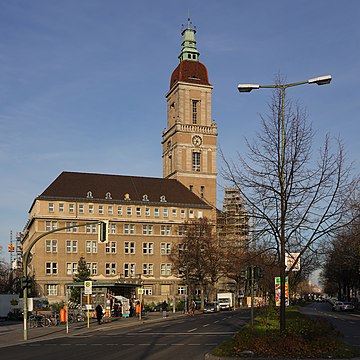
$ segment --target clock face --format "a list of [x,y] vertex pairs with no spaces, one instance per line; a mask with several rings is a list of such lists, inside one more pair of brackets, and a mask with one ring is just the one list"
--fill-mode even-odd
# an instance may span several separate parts
[[194,146],[200,146],[202,144],[202,140],[200,136],[196,135],[194,137],[193,135],[192,142]]

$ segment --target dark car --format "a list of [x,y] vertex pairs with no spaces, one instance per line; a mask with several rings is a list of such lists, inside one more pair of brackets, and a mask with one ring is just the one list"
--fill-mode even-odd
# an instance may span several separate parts
[[203,312],[206,313],[211,313],[218,312],[219,310],[219,305],[215,302],[210,302],[205,304]]

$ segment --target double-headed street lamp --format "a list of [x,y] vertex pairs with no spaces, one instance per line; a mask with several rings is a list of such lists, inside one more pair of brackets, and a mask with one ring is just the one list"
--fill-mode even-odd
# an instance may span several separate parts
[[285,230],[286,204],[285,181],[285,103],[285,92],[287,88],[308,84],[326,85],[330,83],[333,78],[329,75],[309,79],[306,81],[284,84],[265,85],[253,84],[238,84],[238,92],[248,92],[262,88],[280,89],[281,93],[281,148],[280,171],[280,189],[281,211],[280,247],[280,268],[281,292],[280,315],[280,332],[285,331],[285,254]]

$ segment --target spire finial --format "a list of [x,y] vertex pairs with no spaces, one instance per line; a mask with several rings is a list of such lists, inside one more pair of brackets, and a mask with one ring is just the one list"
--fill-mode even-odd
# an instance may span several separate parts
[[189,15],[187,21],[187,26],[182,25],[182,48],[181,52],[179,56],[180,62],[184,60],[197,61],[199,61],[199,53],[196,47],[196,42],[195,38],[196,28],[192,23]]

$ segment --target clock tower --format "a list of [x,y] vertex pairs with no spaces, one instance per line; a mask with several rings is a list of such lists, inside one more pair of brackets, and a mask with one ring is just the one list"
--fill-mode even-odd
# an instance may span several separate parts
[[206,202],[216,208],[216,147],[217,127],[215,122],[212,118],[212,92],[213,86],[209,83],[207,69],[199,60],[199,53],[196,47],[195,34],[196,30],[188,18],[187,26],[182,30],[182,47],[179,57],[180,62],[171,75],[170,89],[166,96],[167,102],[167,128],[164,129],[162,137],[163,177],[178,180]]

